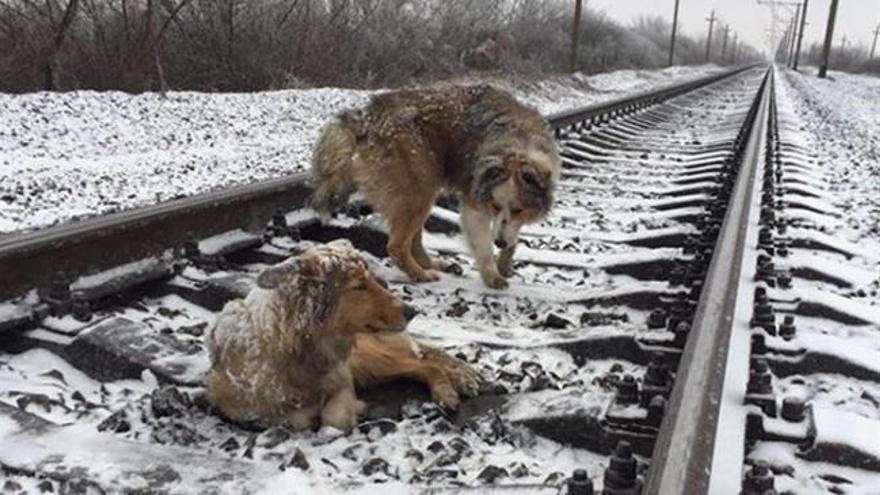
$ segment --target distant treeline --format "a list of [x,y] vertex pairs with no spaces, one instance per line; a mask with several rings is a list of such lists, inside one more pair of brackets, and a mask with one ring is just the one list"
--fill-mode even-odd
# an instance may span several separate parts
[[[483,71],[538,75],[568,71],[574,1],[565,0],[0,0],[0,92],[85,89],[138,91],[165,90],[245,91],[323,85],[358,87],[393,86]],[[624,68],[655,68],[667,65],[670,24],[661,18],[642,18],[627,27],[587,8],[582,21],[578,68],[589,73]],[[705,62],[705,40],[679,35],[676,46],[676,64],[696,64]],[[724,46],[722,35],[716,31],[711,59],[715,63],[732,63],[732,39]],[[739,46],[739,61],[759,58],[753,49]]]
[[[829,69],[855,73],[867,73],[880,75],[880,48],[876,51],[874,59],[870,59],[870,48],[862,46],[853,46],[844,48],[839,46],[833,46],[829,55]],[[801,64],[820,66],[822,59],[822,51],[823,45],[820,43],[814,43],[801,54]]]

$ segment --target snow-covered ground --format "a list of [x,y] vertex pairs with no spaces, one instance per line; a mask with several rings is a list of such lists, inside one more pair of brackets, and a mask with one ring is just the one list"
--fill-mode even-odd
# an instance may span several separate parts
[[[381,420],[381,410],[347,436],[331,429],[293,433],[278,428],[255,433],[224,421],[203,407],[199,382],[209,362],[199,337],[215,315],[205,304],[183,297],[236,272],[248,282],[266,263],[259,255],[226,273],[189,266],[168,283],[186,290],[98,310],[91,323],[78,322],[70,316],[44,319],[25,336],[41,344],[24,352],[0,352],[0,452],[0,463],[20,469],[0,476],[28,491],[44,482],[57,491],[59,471],[88,467],[83,476],[112,488],[162,488],[174,493],[207,492],[217,485],[224,494],[260,488],[266,493],[414,493],[423,488],[464,486],[463,492],[488,493],[493,485],[528,484],[521,493],[556,492],[575,468],[585,468],[600,492],[609,457],[587,447],[593,434],[558,438],[534,425],[549,418],[577,432],[590,432],[592,420],[610,412],[632,419],[644,411],[614,401],[616,383],[627,374],[641,381],[647,366],[632,362],[631,338],[638,336],[664,338],[667,333],[644,324],[651,306],[670,291],[661,269],[679,253],[674,249],[627,242],[632,237],[691,232],[689,207],[654,209],[671,201],[663,194],[682,187],[674,183],[683,169],[678,152],[699,148],[698,141],[732,140],[762,75],[755,71],[741,81],[707,91],[703,98],[719,97],[713,112],[699,112],[706,100],[683,97],[666,105],[670,127],[645,135],[656,147],[650,151],[617,150],[603,163],[584,162],[564,172],[558,195],[558,213],[525,230],[511,289],[501,292],[484,289],[460,235],[425,234],[426,246],[463,267],[464,277],[444,274],[439,282],[421,285],[409,284],[387,259],[373,261],[394,292],[422,311],[409,330],[420,339],[444,347],[474,365],[495,388],[468,414],[448,416],[429,403],[407,398],[396,421]],[[145,349],[172,340],[173,348],[160,347],[155,364],[163,370],[101,382],[86,376],[84,363],[70,359],[62,347],[80,334],[121,318],[132,323],[114,334],[137,334]],[[287,255],[309,242],[277,238],[259,249],[264,254]],[[11,407],[54,423],[30,429],[6,418]],[[181,380],[174,389],[162,388],[159,380],[169,374]],[[341,228],[369,220],[340,217],[332,225]],[[53,474],[54,482],[26,476],[29,470]],[[659,83],[653,81],[627,85],[631,92]],[[571,152],[579,136],[569,135],[563,143]],[[386,404],[366,398],[374,411]],[[193,469],[176,471],[184,459]],[[505,407],[486,407],[500,398]],[[444,209],[443,217],[455,219],[455,213]],[[595,98],[619,95],[593,92]],[[200,244],[217,246],[213,239]]]
[[[86,91],[16,95],[0,94],[0,234],[36,228],[191,195],[227,186],[276,177],[307,169],[312,145],[323,122],[340,110],[365,103],[371,93],[366,91],[331,88],[254,93],[226,94],[183,92],[134,94]],[[520,98],[547,114],[614,98],[706,74],[720,69],[713,65],[646,71],[626,70],[589,76],[578,74],[535,81],[490,81],[513,90]]]

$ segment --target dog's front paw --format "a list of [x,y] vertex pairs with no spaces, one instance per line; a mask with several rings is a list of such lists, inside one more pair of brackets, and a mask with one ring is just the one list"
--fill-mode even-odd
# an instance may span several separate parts
[[502,249],[499,254],[496,261],[496,266],[500,274],[505,277],[508,278],[512,277],[515,273],[513,269],[513,260],[515,249],[515,245]]
[[458,394],[465,397],[474,397],[478,395],[483,381],[482,377],[478,371],[466,363],[462,362],[448,372],[449,378]]
[[358,423],[358,419],[359,415],[355,408],[340,408],[329,411],[325,409],[324,413],[322,415],[321,421],[323,426],[331,426],[343,431],[351,431]]
[[505,263],[503,259],[499,258],[497,262],[497,267],[500,275],[506,278],[510,278],[514,276],[516,272],[513,270],[513,266],[512,259]]
[[326,405],[321,413],[321,422],[323,426],[331,426],[343,431],[348,431],[354,428],[358,423],[359,416],[365,412],[367,405],[362,401],[352,398],[348,398],[344,400],[332,400]]
[[414,273],[411,277],[412,280],[416,282],[431,282],[436,281],[440,279],[440,274],[436,271],[432,269],[423,270],[419,273]]
[[502,290],[508,288],[509,284],[507,280],[503,276],[497,272],[488,273],[482,274],[482,278],[486,286],[493,289]]
[[460,398],[458,393],[453,385],[444,379],[443,381],[431,385],[431,392],[432,398],[437,405],[446,410],[453,410],[457,409],[460,403]]

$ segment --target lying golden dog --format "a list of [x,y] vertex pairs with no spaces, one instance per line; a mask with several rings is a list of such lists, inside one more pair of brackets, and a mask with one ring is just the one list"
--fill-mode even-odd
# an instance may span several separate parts
[[462,395],[476,395],[479,379],[478,372],[437,348],[416,344],[404,330],[417,312],[389,292],[385,283],[371,272],[363,259],[347,240],[339,240],[314,248],[261,272],[256,286],[246,298],[228,302],[205,337],[213,367],[207,381],[207,396],[230,419],[263,424],[287,424],[298,429],[311,428],[318,423],[346,430],[355,426],[366,405],[356,398],[355,385],[365,386],[400,378],[417,380],[429,386],[434,400],[445,408],[456,408]]

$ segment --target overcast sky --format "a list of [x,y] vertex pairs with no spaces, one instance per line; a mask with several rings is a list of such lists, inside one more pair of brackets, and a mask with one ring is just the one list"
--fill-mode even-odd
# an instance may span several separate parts
[[[688,35],[705,35],[708,29],[707,17],[714,8],[716,15],[731,26],[731,32],[736,32],[752,46],[766,52],[769,41],[768,31],[771,25],[771,7],[759,4],[757,0],[680,0],[679,27]],[[880,22],[880,0],[839,0],[838,10],[834,33],[834,45],[839,46],[845,33],[848,45],[861,44],[870,49],[874,30]],[[605,12],[611,17],[627,23],[642,14],[659,15],[671,21],[675,0],[585,0],[588,6]],[[809,0],[806,27],[804,33],[804,45],[823,41],[831,0]],[[790,20],[794,13],[794,7],[790,10],[781,4],[776,9],[779,20],[779,38],[784,28],[782,20]]]

